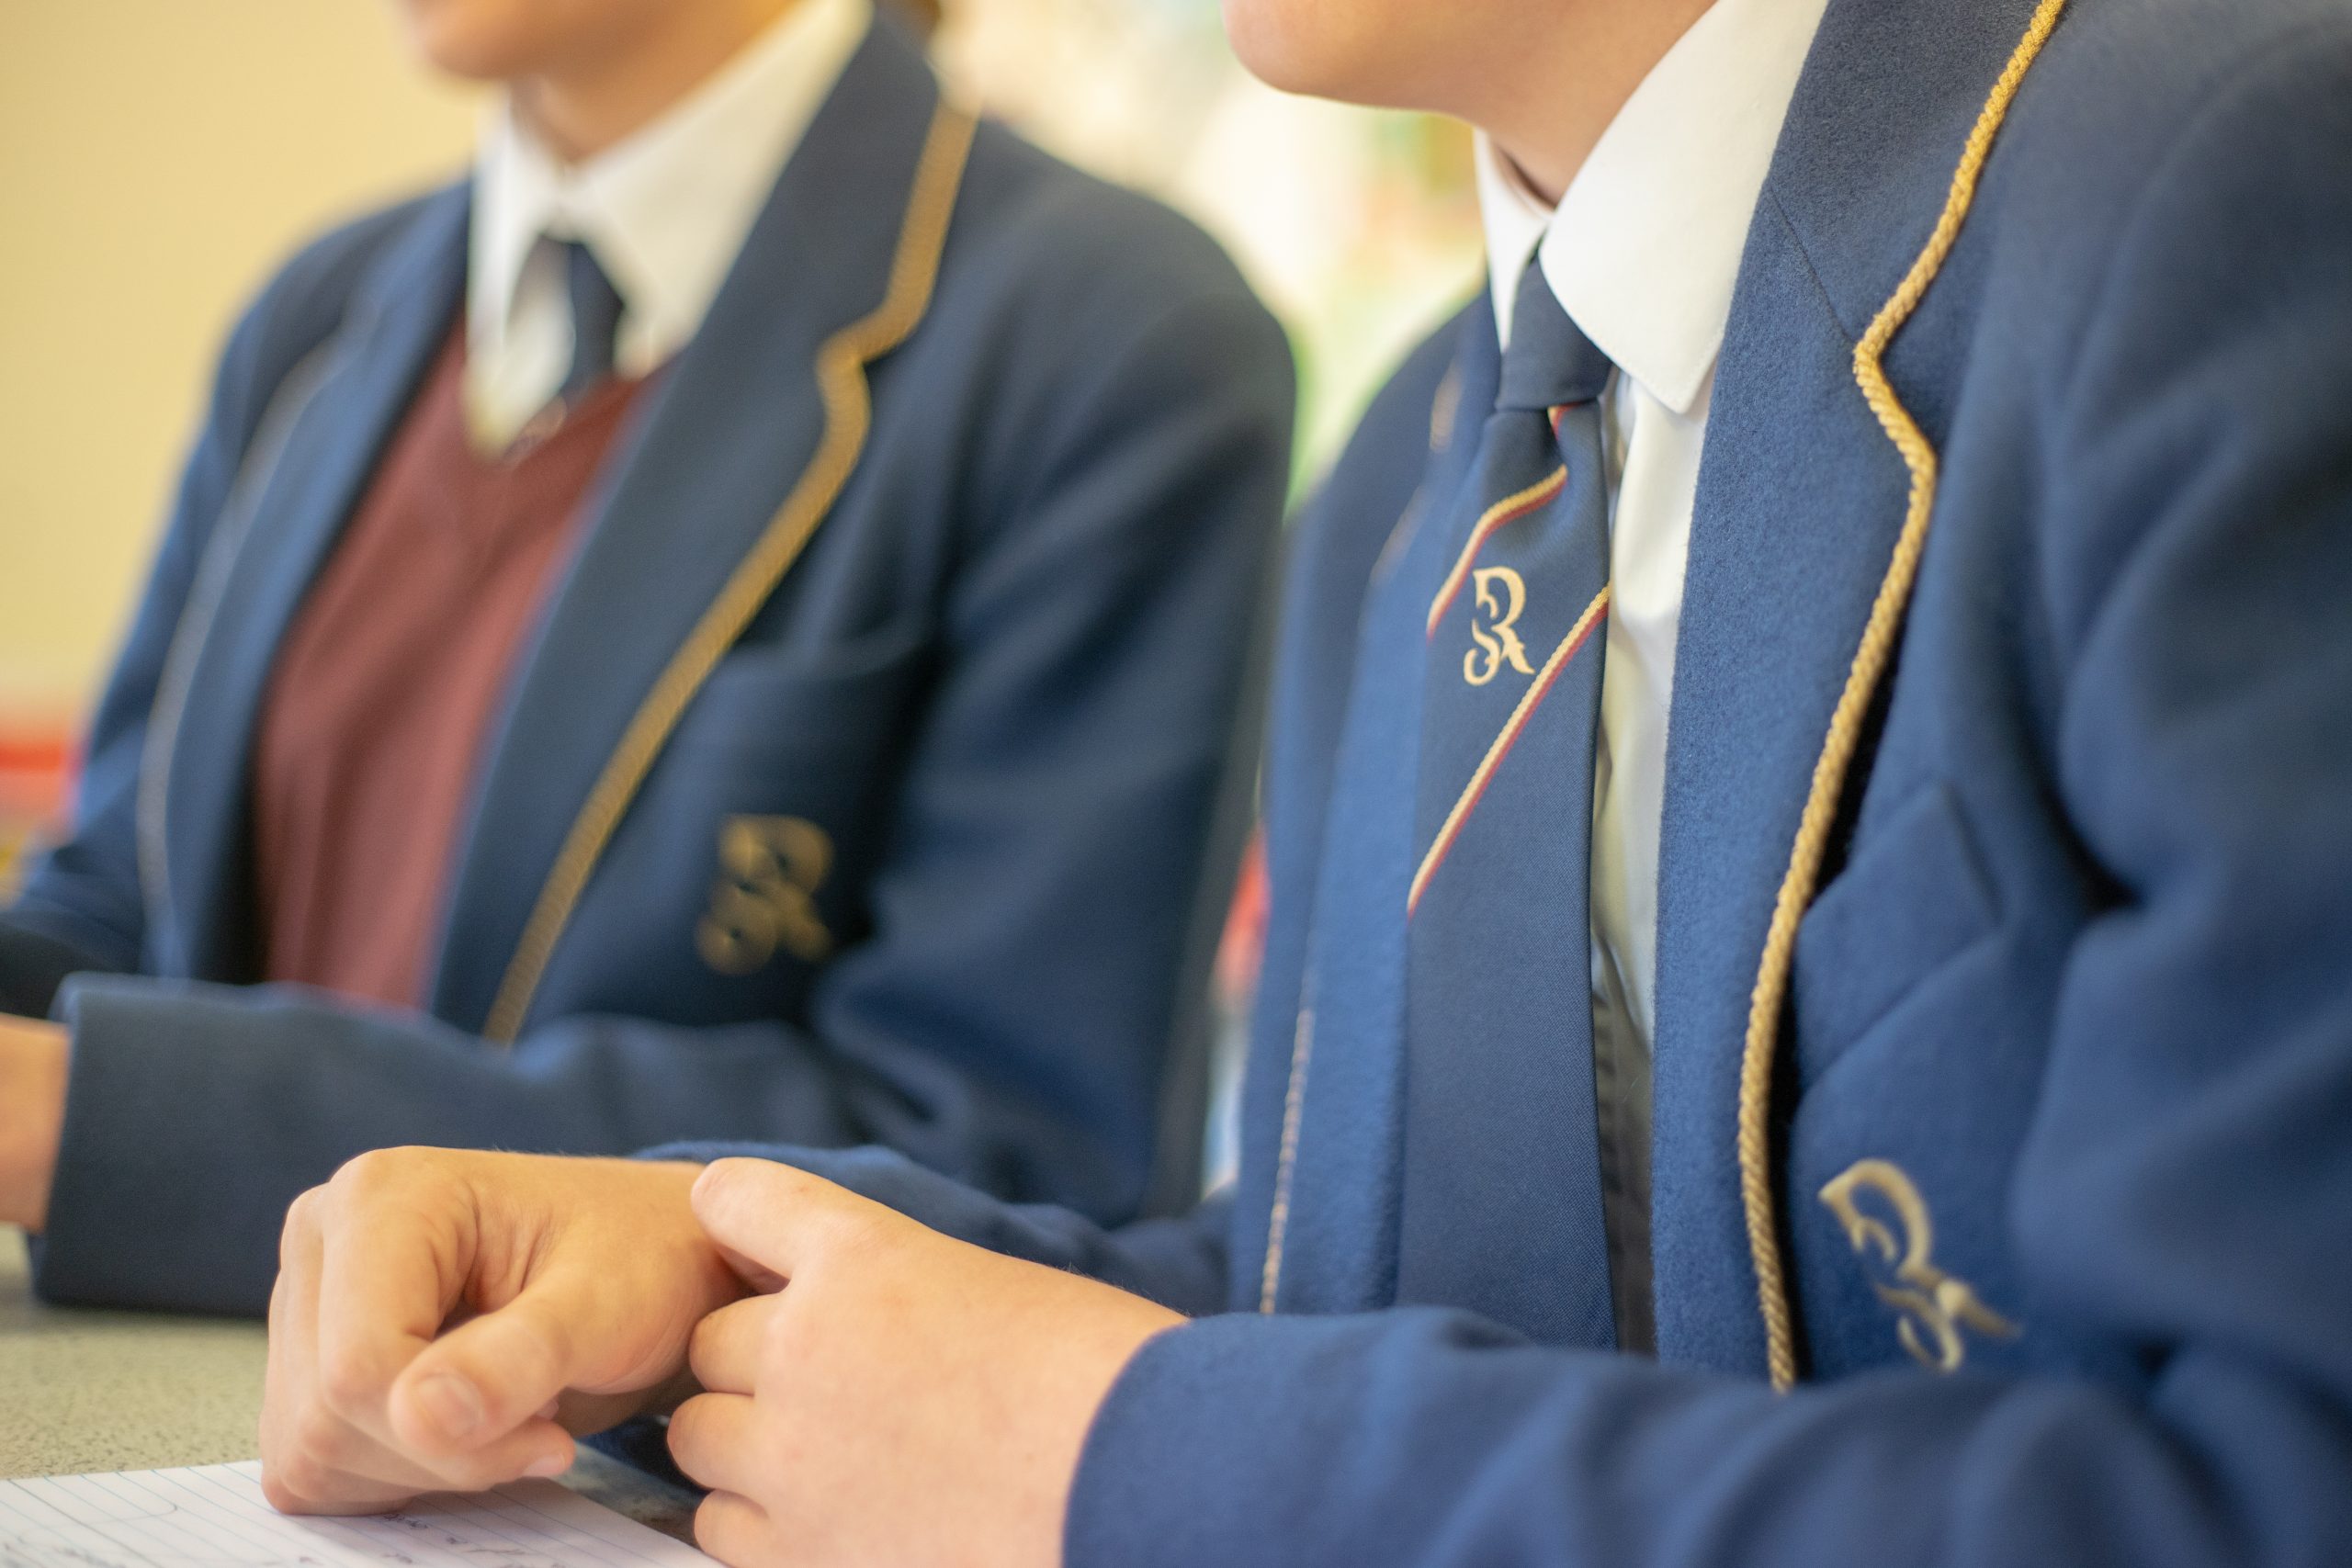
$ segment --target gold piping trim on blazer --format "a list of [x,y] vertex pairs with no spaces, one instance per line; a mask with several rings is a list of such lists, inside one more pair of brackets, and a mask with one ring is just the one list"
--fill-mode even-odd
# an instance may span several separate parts
[[1264,1315],[1275,1312],[1288,1219],[1306,1066],[1312,1049],[1315,1016],[1310,1006],[1301,1009],[1295,1024],[1293,1058],[1285,1097],[1275,1191],[1271,1213],[1267,1252],[1262,1265],[1259,1312]]
[[1431,453],[1441,450],[1450,443],[1459,407],[1461,393],[1460,366],[1458,362],[1448,367],[1434,395],[1430,413],[1429,438]]
[[639,707],[575,819],[530,916],[483,1027],[486,1037],[505,1044],[515,1039],[552,953],[608,841],[690,700],[770,596],[833,504],[860,457],[872,415],[864,366],[903,342],[926,312],[976,122],[968,112],[942,102],[933,118],[916,171],[885,298],[874,310],[834,333],[819,350],[815,367],[826,419],[817,451],[765,531],[718,593]]
[[1882,367],[1884,352],[1939,271],[1968,212],[1989,151],[2026,73],[2052,33],[2066,0],[2042,0],[1971,130],[1932,235],[1853,350],[1854,379],[1911,475],[1906,516],[1825,739],[1768,932],[1751,999],[1738,1089],[1737,1161],[1746,1225],[1766,1337],[1768,1371],[1775,1391],[1788,1390],[1796,1381],[1793,1322],[1779,1244],[1770,1164],[1769,1111],[1775,1055],[1799,922],[1816,888],[1823,857],[1868,709],[1889,664],[1926,541],[1938,482],[1938,455],[1894,392]]

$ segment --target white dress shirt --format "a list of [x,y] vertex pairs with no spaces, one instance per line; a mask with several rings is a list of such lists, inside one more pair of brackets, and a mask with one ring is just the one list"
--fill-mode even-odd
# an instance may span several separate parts
[[1647,1229],[1650,1054],[1654,1032],[1657,878],[1667,739],[1688,547],[1713,380],[1746,240],[1781,126],[1826,0],[1715,0],[1624,103],[1555,208],[1544,203],[1505,155],[1481,137],[1476,160],[1497,321],[1507,340],[1518,285],[1532,255],[1570,318],[1618,368],[1602,400],[1610,494],[1611,581],[1595,778],[1590,890],[1597,1085],[1614,1293],[1622,1345],[1645,1350],[1652,1343]]
[[1712,384],[1746,239],[1782,121],[1826,0],[1717,0],[1649,73],[1613,119],[1555,209],[1543,204],[1504,156],[1481,138],[1476,168],[1498,323],[1507,338],[1518,282],[1532,254],[1573,321],[1619,367],[1603,401],[1611,489],[1612,601],[1607,632],[1592,846],[1594,963],[1645,1055],[1653,1033],[1657,863],[1667,732],[1686,558]]
[[478,151],[469,240],[465,394],[469,427],[480,449],[502,451],[555,394],[572,361],[571,311],[560,254],[538,243],[542,236],[581,241],[594,255],[625,304],[614,360],[619,375],[636,378],[658,367],[694,336],[792,152],[871,24],[871,0],[801,0],[684,99],[625,140],[582,163],[567,164],[536,138],[509,102],[492,108]]

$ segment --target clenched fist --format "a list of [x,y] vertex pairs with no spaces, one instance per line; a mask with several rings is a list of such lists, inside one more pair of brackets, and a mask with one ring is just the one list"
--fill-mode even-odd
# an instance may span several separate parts
[[349,1513],[384,1510],[424,1491],[484,1489],[522,1476],[557,1474],[572,1461],[572,1433],[600,1429],[652,1403],[681,1372],[695,1324],[745,1291],[695,1222],[689,1200],[696,1166],[411,1148],[363,1155],[289,1211],[270,1314],[267,1385],[261,1430],[265,1492],[275,1506],[291,1512]]

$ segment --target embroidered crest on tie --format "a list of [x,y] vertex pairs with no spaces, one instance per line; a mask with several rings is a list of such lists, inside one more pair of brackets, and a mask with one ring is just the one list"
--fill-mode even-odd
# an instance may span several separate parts
[[1415,1083],[1406,1131],[1402,1297],[1414,1300],[1413,1259],[1437,1254],[1412,1242],[1418,1224],[1467,1212],[1543,1215],[1541,1224],[1498,1227],[1480,1280],[1453,1282],[1442,1294],[1574,1343],[1604,1348],[1614,1340],[1595,1125],[1589,895],[1592,795],[1609,593],[1610,549],[1600,397],[1613,367],[1567,317],[1536,264],[1521,282],[1495,398],[1464,481],[1423,558],[1436,581],[1428,603],[1413,840],[1419,859],[1407,898],[1406,1016]]
[[[1494,410],[1482,431],[1472,478],[1449,534],[1461,541],[1430,606],[1426,629],[1432,645],[1456,636],[1465,647],[1458,659],[1433,659],[1424,693],[1420,841],[1426,847],[1408,897],[1408,913],[1416,917],[1429,886],[1459,842],[1508,754],[1522,742],[1570,664],[1606,614],[1609,593],[1607,508],[1599,399],[1612,367],[1566,317],[1535,263],[1531,262],[1519,296]],[[1587,807],[1600,698],[1602,645],[1597,643],[1544,726],[1557,739],[1546,748],[1564,769],[1580,753]],[[1527,657],[1531,640],[1546,656],[1539,669]],[[1577,830],[1575,852],[1582,859],[1589,828]],[[1506,670],[1527,680],[1495,684]]]

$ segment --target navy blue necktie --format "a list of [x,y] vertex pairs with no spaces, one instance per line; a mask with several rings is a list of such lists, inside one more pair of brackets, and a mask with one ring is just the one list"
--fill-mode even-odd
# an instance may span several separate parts
[[1397,1297],[1450,1303],[1476,1310],[1548,1342],[1604,1348],[1614,1345],[1595,1107],[1589,894],[1592,791],[1609,596],[1609,534],[1600,398],[1612,367],[1564,312],[1535,264],[1519,284],[1495,404],[1481,431],[1470,477],[1445,513],[1428,604],[1412,883],[1407,903],[1406,1033],[1408,1042]]
[[593,253],[582,241],[549,239],[562,257],[573,333],[573,358],[557,394],[562,404],[572,406],[615,373],[616,333],[624,311],[624,301]]

